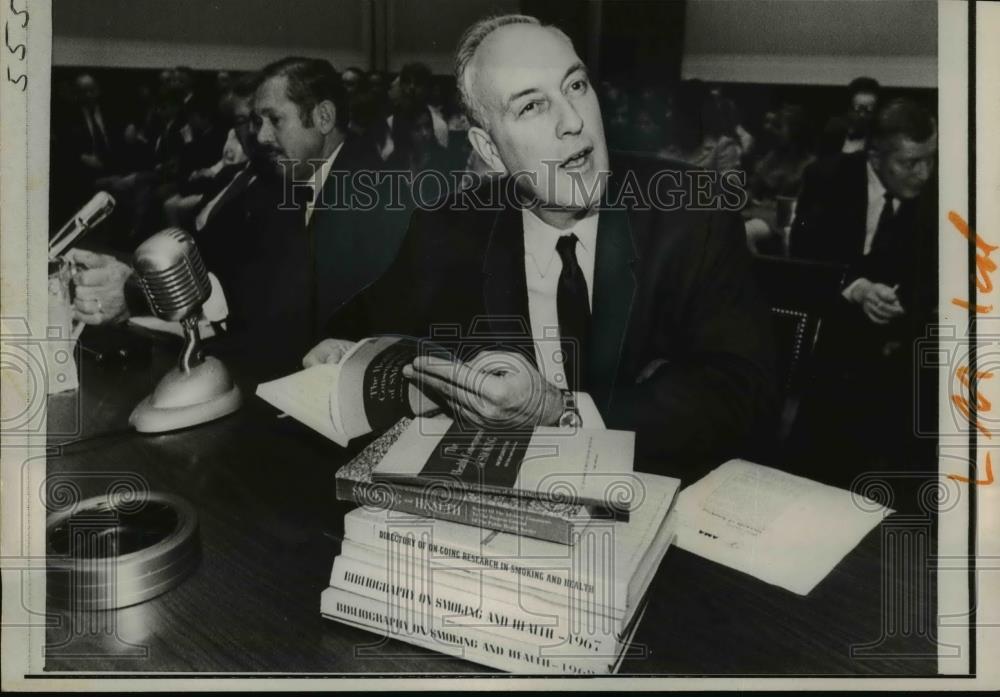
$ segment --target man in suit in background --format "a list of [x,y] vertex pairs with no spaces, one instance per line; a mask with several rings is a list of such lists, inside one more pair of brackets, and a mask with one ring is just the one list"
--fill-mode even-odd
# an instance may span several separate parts
[[[380,164],[375,152],[348,134],[349,113],[347,95],[337,71],[325,60],[289,57],[268,65],[261,71],[253,102],[256,136],[263,154],[284,179],[286,199],[275,213],[285,246],[283,258],[275,259],[274,273],[284,281],[281,291],[266,300],[276,313],[300,315],[302,321],[293,340],[285,340],[286,345],[307,348],[322,320],[378,277],[393,259],[405,230],[406,210],[401,206],[389,211],[386,198],[373,191],[359,191],[358,176],[366,177],[370,185]],[[286,216],[287,209],[297,209],[298,216]]]
[[[429,67],[421,62],[415,62],[404,65],[390,87],[390,96],[393,102],[393,108],[397,109],[407,104],[426,104],[430,110],[435,138],[442,147],[448,147],[448,127],[439,105],[431,104],[430,100],[433,75]],[[392,128],[393,118],[390,114],[387,122]]]
[[97,189],[110,189],[103,180],[119,173],[124,128],[113,112],[107,109],[100,85],[92,74],[84,72],[77,75],[66,95],[72,99],[65,109],[53,109],[52,116],[53,123],[51,152],[52,192],[52,232],[58,230],[59,226],[92,196]]
[[936,186],[931,186],[937,154],[937,134],[934,119],[926,110],[911,101],[901,99],[892,102],[880,112],[873,126],[872,142],[867,152],[841,155],[816,163],[806,172],[791,233],[790,250],[794,257],[846,264],[850,269],[851,283],[844,292],[845,299],[858,307],[872,324],[884,325],[904,315],[905,311],[900,303],[900,292],[919,293],[926,281],[913,277],[914,255],[921,252],[923,240],[920,234],[937,221],[930,208],[936,204]]
[[[937,188],[935,174],[937,147],[936,123],[929,112],[911,101],[902,99],[887,104],[874,120],[868,152],[837,156],[817,163],[806,174],[792,230],[791,255],[847,265],[847,284],[826,319],[817,352],[820,371],[812,403],[802,407],[802,440],[825,443],[815,462],[831,456],[840,468],[861,457],[885,467],[914,467],[917,461],[933,462],[926,443],[915,436],[914,414],[937,405],[929,391],[936,388],[936,377],[922,373],[914,359],[914,342],[926,337],[937,312]],[[922,389],[919,404],[914,402],[918,378]],[[919,413],[924,424],[934,420],[934,414]]]
[[851,81],[848,87],[850,106],[845,116],[833,116],[827,123],[821,136],[819,149],[821,156],[839,153],[849,154],[855,152],[864,152],[867,148],[871,125],[879,107],[880,85],[875,79],[868,77],[860,77]]
[[457,52],[456,77],[473,126],[468,137],[487,164],[508,175],[495,186],[508,194],[484,207],[479,192],[461,195],[440,210],[416,210],[398,257],[384,276],[332,318],[327,339],[305,356],[305,365],[338,360],[354,338],[388,331],[429,338],[440,325],[458,326],[470,342],[492,348],[466,363],[433,362],[421,357],[404,370],[412,380],[434,391],[452,411],[473,424],[491,426],[553,425],[579,422],[570,391],[590,392],[608,427],[636,430],[639,467],[693,477],[733,455],[748,454],[749,443],[771,426],[773,374],[769,317],[751,279],[742,223],[735,213],[633,204],[600,206],[614,198],[626,174],[648,182],[651,172],[612,167],[608,186],[609,160],[598,103],[585,69],[567,36],[559,30],[520,14],[482,20],[467,31]]

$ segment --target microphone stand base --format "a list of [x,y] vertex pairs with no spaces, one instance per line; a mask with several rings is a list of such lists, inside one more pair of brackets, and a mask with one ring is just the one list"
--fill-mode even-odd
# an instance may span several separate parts
[[129,419],[129,424],[141,433],[156,433],[170,431],[197,425],[220,418],[236,411],[242,405],[242,396],[238,387],[233,382],[223,363],[214,357],[209,356],[186,374],[176,366],[162,378],[153,393],[137,405]]

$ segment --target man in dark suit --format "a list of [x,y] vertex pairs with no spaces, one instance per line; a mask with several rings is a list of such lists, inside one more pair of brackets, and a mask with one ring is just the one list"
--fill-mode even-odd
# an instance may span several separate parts
[[748,443],[766,432],[772,412],[772,352],[768,313],[754,289],[741,222],[734,213],[663,206],[642,206],[621,196],[624,181],[647,182],[650,172],[610,168],[598,103],[584,67],[566,35],[529,17],[515,15],[484,20],[467,31],[457,52],[457,81],[472,120],[471,143],[489,166],[508,175],[495,185],[507,195],[487,201],[480,191],[461,195],[441,210],[416,210],[399,254],[385,276],[333,316],[329,331],[336,338],[319,343],[304,360],[305,365],[338,360],[353,339],[382,331],[433,337],[435,328],[457,327],[470,342],[491,348],[465,364],[417,359],[404,373],[445,400],[452,412],[479,426],[579,424],[571,391],[590,392],[608,427],[636,430],[640,467],[693,477],[729,457],[748,453]]
[[[791,255],[844,264],[848,269],[847,285],[831,305],[817,348],[817,378],[813,383],[813,393],[804,397],[797,440],[805,453],[800,459],[812,462],[829,477],[839,471],[839,478],[830,482],[845,486],[858,471],[852,464],[863,469],[934,467],[933,442],[917,437],[916,416],[928,428],[934,421],[936,378],[915,362],[915,342],[925,339],[937,315],[937,188],[934,176],[938,138],[934,119],[925,109],[907,100],[895,100],[884,107],[874,119],[869,151],[822,160],[806,173],[791,236]],[[811,449],[815,443],[823,443],[819,452]]]
[[[817,163],[805,173],[791,234],[790,249],[792,256],[845,264],[850,268],[850,281],[843,298],[859,308],[873,325],[886,325],[906,314],[906,304],[915,309],[926,305],[925,290],[931,280],[915,276],[929,245],[934,243],[936,219],[936,186],[932,185],[937,152],[937,134],[934,120],[926,110],[907,100],[897,100],[884,107],[875,121],[871,147],[864,153],[841,155]],[[900,294],[912,295],[909,303],[900,304]]]
[[309,260],[293,271],[307,286],[306,314],[312,331],[336,309],[383,272],[394,256],[405,231],[406,211],[400,206],[391,211],[381,200],[379,207],[370,205],[380,199],[371,188],[364,192],[358,178],[366,178],[367,186],[373,188],[380,163],[374,151],[348,135],[349,118],[347,96],[339,75],[326,60],[289,57],[263,68],[255,95],[254,107],[259,145],[285,179],[288,196],[282,208],[298,206],[303,213],[301,230],[287,229],[287,235],[302,237]]
[[52,206],[53,232],[99,189],[108,189],[101,180],[118,174],[121,162],[123,127],[113,110],[109,109],[103,97],[100,85],[91,73],[80,73],[74,80],[69,95],[72,100],[61,109],[52,109],[53,137],[51,148]]

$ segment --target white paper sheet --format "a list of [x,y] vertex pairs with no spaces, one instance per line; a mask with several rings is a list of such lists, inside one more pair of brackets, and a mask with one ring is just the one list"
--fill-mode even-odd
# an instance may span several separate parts
[[677,507],[679,519],[677,545],[685,550],[801,595],[807,595],[882,519],[893,511],[852,493],[771,468],[740,460],[731,460],[681,492]]

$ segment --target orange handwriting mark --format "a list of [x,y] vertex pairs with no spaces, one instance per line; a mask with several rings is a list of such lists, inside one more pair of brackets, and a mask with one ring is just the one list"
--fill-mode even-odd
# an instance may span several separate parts
[[993,305],[981,305],[977,304],[973,305],[966,300],[958,298],[953,298],[952,303],[964,309],[968,309],[972,306],[976,313],[981,314],[991,313],[993,309]]
[[[988,293],[993,290],[991,274],[997,269],[997,263],[989,256],[1000,247],[991,245],[981,238],[979,234],[971,231],[967,222],[956,211],[949,211],[948,219],[960,234],[967,240],[973,239],[976,247],[976,265],[977,269],[976,286],[979,292]],[[971,304],[969,301],[953,297],[952,303],[965,309],[972,307],[979,314],[991,312],[994,306],[990,305]]]
[[951,474],[947,475],[948,478],[963,483],[972,483],[976,485],[991,485],[994,481],[994,476],[992,468],[991,455],[988,451],[985,460],[986,478],[981,480],[975,480],[961,475]]
[[[993,438],[990,430],[980,423],[979,418],[973,419],[967,397],[953,393],[950,397],[952,402],[972,425],[976,427],[986,438]],[[976,394],[976,406],[977,414],[991,411],[992,407],[991,403],[982,391],[977,389]],[[955,373],[964,389],[971,392],[971,383],[969,377],[969,370],[967,366],[960,366]],[[977,381],[993,378],[993,373],[989,371],[977,371],[975,375]]]

